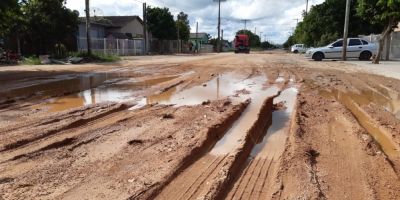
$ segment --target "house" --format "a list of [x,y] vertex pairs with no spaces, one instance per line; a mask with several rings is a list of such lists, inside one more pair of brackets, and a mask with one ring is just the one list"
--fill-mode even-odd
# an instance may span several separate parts
[[[196,39],[200,45],[204,44],[208,44],[209,38],[207,33],[190,33],[190,39],[188,40],[194,44],[196,43]],[[197,34],[197,38],[196,36]]]
[[[91,35],[92,39],[101,38],[126,39],[143,38],[143,22],[141,18],[137,16],[96,16],[91,18]],[[80,17],[79,30],[77,36],[79,38],[86,38],[86,20],[84,17]]]
[[[96,16],[91,18],[90,30],[92,51],[106,54],[127,55],[134,55],[146,53],[145,51],[143,39],[143,30],[144,28],[142,19],[137,16]],[[76,37],[78,51],[87,51],[86,30],[86,18],[81,17],[79,23],[79,28]],[[147,32],[147,44],[151,37],[150,32]]]

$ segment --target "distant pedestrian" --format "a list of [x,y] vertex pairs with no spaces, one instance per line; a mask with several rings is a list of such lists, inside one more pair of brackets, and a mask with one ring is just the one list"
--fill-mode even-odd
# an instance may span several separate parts
[[189,50],[191,53],[193,49],[193,45],[192,42],[189,42]]

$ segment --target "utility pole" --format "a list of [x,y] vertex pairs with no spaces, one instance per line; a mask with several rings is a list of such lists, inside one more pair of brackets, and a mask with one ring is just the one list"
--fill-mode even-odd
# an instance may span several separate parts
[[262,42],[262,35],[263,37],[262,33],[264,32],[260,32],[260,39]]
[[220,52],[219,50],[221,46],[221,34],[220,36],[221,30],[221,2],[228,1],[226,0],[212,0],[215,2],[217,1],[218,3],[218,25],[217,29],[218,27],[218,33],[217,46],[217,50],[218,54]]
[[295,18],[297,19],[292,19],[296,21],[296,26],[297,26],[299,22],[299,18]]
[[254,34],[257,35],[257,28],[255,26],[255,29]]
[[224,31],[222,28],[221,33],[221,41],[220,52],[222,52],[222,47],[223,45],[222,44],[224,40]]
[[350,6],[351,0],[346,0],[346,10],[345,17],[344,30],[343,41],[343,45],[342,60],[345,61],[346,61],[347,57],[347,49],[348,31],[349,24]]
[[199,53],[198,37],[198,22],[196,22],[196,41],[195,52],[197,49],[197,53]]
[[[148,51],[147,50],[147,7],[146,3],[143,3],[143,46],[144,44],[143,49],[143,53],[146,55]],[[178,37],[179,39],[179,36]]]
[[178,53],[182,53],[180,51],[180,37],[179,30],[179,26],[177,26],[177,33],[178,47]]
[[250,21],[247,19],[243,19],[244,23],[245,27],[244,25],[244,30],[247,30],[247,21]]
[[221,23],[221,0],[218,0],[218,34],[217,49],[218,49],[217,52],[220,53],[221,41],[220,35]]
[[308,6],[309,0],[306,0],[306,6],[305,15],[309,14],[308,13]]
[[86,21],[86,32],[87,48],[87,52],[89,56],[92,55],[91,47],[91,43],[90,26],[90,5],[89,0],[85,0],[85,5]]

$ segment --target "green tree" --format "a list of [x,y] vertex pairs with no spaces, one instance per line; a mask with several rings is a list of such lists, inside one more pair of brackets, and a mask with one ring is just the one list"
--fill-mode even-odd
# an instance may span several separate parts
[[79,14],[77,11],[73,11],[65,7],[66,0],[48,0],[44,1],[40,0],[27,0],[22,2],[23,23],[24,21],[25,30],[23,35],[26,45],[31,48],[27,51],[38,54],[45,54],[50,52],[56,44],[62,43],[66,38],[73,35],[76,31],[78,27],[78,18]]
[[249,40],[251,48],[252,47],[260,47],[261,43],[261,40],[259,36],[248,30],[241,30],[237,31],[236,35],[241,34],[245,34],[249,36]]
[[377,55],[372,63],[379,64],[383,49],[384,44],[384,40],[392,33],[394,29],[400,21],[400,0],[358,0],[358,5],[357,10],[359,15],[375,24],[385,25],[381,30],[382,33],[379,42],[379,47]]
[[[320,46],[325,45],[343,36],[343,30],[345,14],[344,10],[346,1],[344,0],[327,0],[323,3],[312,7],[310,11],[307,15],[303,15],[303,21],[298,24],[291,39],[292,40],[287,42],[292,44],[297,43],[303,43],[309,46]],[[382,25],[378,24],[373,24],[368,20],[363,19],[357,15],[358,1],[352,1],[350,14],[349,35],[351,37],[356,37],[361,34],[378,33]]]
[[0,38],[7,36],[8,34],[14,30],[17,24],[20,13],[19,7],[18,0],[1,0],[0,3]]
[[179,32],[179,36],[181,40],[188,41],[190,38],[190,26],[188,18],[188,15],[183,12],[180,12],[177,17],[176,26]]
[[150,31],[155,38],[162,40],[169,40],[176,39],[177,37],[176,25],[173,16],[170,12],[168,8],[157,8],[159,7],[151,8],[153,7],[148,7],[147,12],[147,23],[149,31]]
[[267,41],[265,41],[261,43],[261,47],[264,49],[273,49],[277,48],[276,45],[273,44]]

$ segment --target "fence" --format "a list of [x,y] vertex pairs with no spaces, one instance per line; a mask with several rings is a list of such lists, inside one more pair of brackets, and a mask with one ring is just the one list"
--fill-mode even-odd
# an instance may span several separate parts
[[[143,39],[135,39],[131,40],[125,39],[119,39],[97,38],[93,38],[92,40],[91,38],[91,43],[92,51],[96,53],[109,54],[122,56],[126,56],[143,55],[144,51],[143,46]],[[78,38],[77,42],[78,50],[78,51],[82,52],[86,52],[87,50],[87,39],[85,38]]]
[[391,43],[391,59],[400,59],[400,32],[395,32],[392,34]]
[[[92,38],[91,43],[92,51],[96,53],[109,54],[123,56],[144,55],[144,44],[143,39],[136,39],[132,40],[124,39]],[[190,50],[189,43],[188,41],[174,40],[166,40],[150,39],[148,46],[148,52],[152,54],[165,54],[186,53],[190,53],[194,52],[194,46],[192,46],[192,50]],[[87,38],[78,38],[77,42],[78,52],[87,52]],[[204,44],[199,47],[200,53],[208,53],[213,52],[213,46]]]
[[[194,53],[195,51],[195,46],[192,42],[192,47],[190,50],[190,43],[189,41],[175,40],[165,40],[152,39],[150,42],[149,48],[149,52],[153,54],[164,54],[185,53]],[[208,44],[199,44],[199,52],[202,53],[209,53],[214,52],[213,46]]]
[[[395,32],[391,34],[390,49],[390,59],[400,59],[400,32]],[[367,36],[360,36],[361,38],[373,43],[379,44],[380,35],[371,35]],[[387,52],[386,53],[386,48],[384,47],[382,58],[384,58]],[[386,40],[384,45],[386,46]]]

